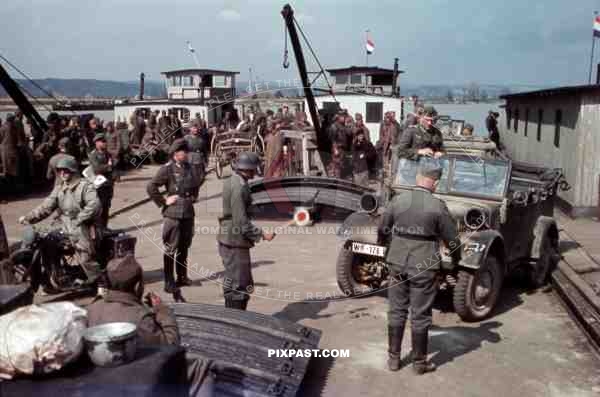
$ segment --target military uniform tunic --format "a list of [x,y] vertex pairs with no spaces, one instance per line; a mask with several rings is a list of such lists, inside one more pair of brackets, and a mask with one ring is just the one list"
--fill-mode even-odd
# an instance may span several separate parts
[[417,154],[418,150],[426,148],[431,148],[434,152],[443,150],[443,137],[440,131],[434,128],[427,130],[420,125],[419,125],[405,129],[399,141],[398,146],[397,156],[401,158],[405,158],[413,160],[417,160],[419,155]]
[[193,172],[196,186],[195,191],[195,197],[197,197],[200,188],[205,178],[205,167],[206,161],[204,156],[206,144],[206,141],[199,135],[195,135],[189,134],[184,137],[188,148],[188,156],[192,171]]
[[100,266],[94,259],[95,247],[92,230],[101,210],[100,202],[93,184],[82,178],[75,178],[67,182],[63,182],[56,185],[50,195],[43,201],[41,205],[25,216],[26,221],[33,224],[38,222],[50,216],[55,210],[59,210],[59,221],[62,229],[74,245],[78,258],[78,262],[84,269],[89,280],[94,281],[100,274]]
[[103,175],[107,179],[102,185],[97,188],[98,197],[102,206],[101,222],[100,223],[103,228],[107,228],[109,212],[114,191],[113,188],[113,179],[112,174],[113,172],[112,157],[108,151],[99,151],[95,149],[89,153],[88,159],[95,175]]
[[[194,233],[194,210],[193,206],[195,183],[190,164],[184,162],[179,164],[171,160],[160,168],[147,187],[147,192],[150,197],[162,211],[164,219],[162,235],[165,252],[163,257],[166,282],[173,282],[173,268],[176,262],[176,271],[178,278],[187,277],[187,262],[188,250],[191,244]],[[177,195],[178,197],[174,204],[167,206],[165,197],[158,191],[160,186],[166,186],[167,196]]]
[[250,190],[246,180],[235,172],[230,179],[223,182],[223,212],[219,220],[219,233],[217,238],[219,246],[219,253],[222,258],[225,271],[225,279],[223,283],[224,297],[228,299],[243,301],[250,299],[248,293],[252,292],[253,286],[253,281],[251,270],[250,248],[262,238],[262,230],[252,223],[249,216],[249,210],[251,203]]
[[394,198],[384,214],[379,229],[379,238],[381,243],[387,243],[389,247],[386,259],[391,269],[390,286],[388,290],[389,302],[389,325],[396,327],[404,327],[410,305],[412,312],[411,322],[414,332],[424,332],[431,326],[433,302],[437,291],[436,275],[441,266],[438,240],[442,240],[450,250],[454,263],[460,261],[460,243],[455,223],[443,201],[433,196],[429,190],[418,187],[413,190],[402,193]]

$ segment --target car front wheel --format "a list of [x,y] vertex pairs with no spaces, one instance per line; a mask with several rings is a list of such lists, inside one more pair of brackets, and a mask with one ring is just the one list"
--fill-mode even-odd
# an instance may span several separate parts
[[504,275],[501,263],[498,259],[493,256],[488,256],[484,264],[478,269],[474,271],[468,270],[460,270],[458,274],[458,278],[453,294],[453,302],[456,313],[460,316],[463,321],[472,322],[481,321],[490,315],[494,308],[499,297]]

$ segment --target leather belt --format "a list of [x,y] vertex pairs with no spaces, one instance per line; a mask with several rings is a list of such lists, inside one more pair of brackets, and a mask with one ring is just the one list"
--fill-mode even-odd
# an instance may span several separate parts
[[425,241],[436,241],[438,240],[437,236],[413,235],[415,234],[397,234],[396,237],[405,238],[410,240]]

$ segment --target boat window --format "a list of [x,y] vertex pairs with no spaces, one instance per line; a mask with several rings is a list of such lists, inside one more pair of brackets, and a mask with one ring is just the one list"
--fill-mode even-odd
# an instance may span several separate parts
[[514,132],[517,133],[518,131],[519,112],[519,111],[518,107],[515,111],[514,118]]
[[383,102],[366,102],[366,123],[380,123],[383,119]]
[[529,108],[526,108],[525,114],[524,127],[524,136],[527,137],[528,129],[528,125],[530,110]]
[[337,74],[335,77],[336,84],[347,84],[348,82],[348,75],[346,74]]
[[543,109],[539,109],[538,111],[538,115],[537,134],[537,141],[540,142],[541,142],[541,133],[543,117]]
[[362,75],[358,74],[355,74],[351,75],[351,84],[362,84]]
[[555,125],[554,142],[554,146],[558,148],[559,146],[560,148],[560,131],[562,120],[562,110],[558,109],[555,114]]
[[226,87],[226,80],[225,76],[222,76],[216,75],[214,76],[213,77],[213,87]]
[[193,76],[187,76],[185,79],[185,85],[189,87],[193,87],[194,85],[194,81]]

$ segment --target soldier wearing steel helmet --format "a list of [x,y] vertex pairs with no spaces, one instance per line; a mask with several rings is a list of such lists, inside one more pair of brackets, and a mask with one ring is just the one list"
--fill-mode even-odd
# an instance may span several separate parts
[[423,114],[419,119],[419,124],[415,126],[406,129],[400,138],[398,145],[398,150],[396,155],[401,158],[416,160],[421,156],[440,158],[443,154],[443,137],[441,132],[434,126],[437,116],[437,112],[433,106],[428,106],[424,108]]
[[101,275],[101,267],[95,259],[95,242],[96,236],[95,225],[102,209],[95,188],[91,182],[79,176],[78,164],[74,158],[66,157],[57,162],[56,168],[60,183],[56,184],[50,195],[36,208],[26,215],[19,218],[19,223],[24,224],[28,223],[33,224],[41,221],[50,216],[55,210],[59,211],[60,229],[68,236],[76,250],[78,261],[84,270],[90,284],[95,283]]
[[249,210],[251,203],[251,194],[247,182],[254,177],[259,161],[258,156],[254,153],[244,152],[239,155],[234,167],[235,171],[231,178],[223,182],[223,211],[219,219],[219,233],[217,237],[219,251],[225,270],[225,278],[223,284],[223,288],[226,307],[246,310],[249,298],[253,288],[253,280],[251,270],[250,248],[262,239],[270,242],[276,236],[272,233],[264,232],[250,221]]
[[[196,181],[190,165],[187,160],[188,148],[187,143],[182,139],[176,139],[169,149],[171,160],[162,166],[147,186],[147,192],[149,196],[161,210],[164,218],[162,233],[164,247],[163,266],[165,284],[164,289],[166,293],[175,293],[179,287],[192,285],[192,281],[188,278],[187,267],[188,250],[191,245],[194,232],[194,218],[195,214],[193,204],[195,197]],[[158,190],[163,185],[167,191],[166,199]],[[175,269],[177,277],[176,282],[173,273]]]
[[62,159],[66,158],[70,158],[74,160],[76,159],[68,153],[69,148],[70,144],[70,140],[68,137],[64,137],[59,140],[58,145],[59,153],[58,153],[51,157],[49,161],[46,175],[48,180],[54,180],[56,185],[62,182],[60,178],[57,177],[57,165]]

